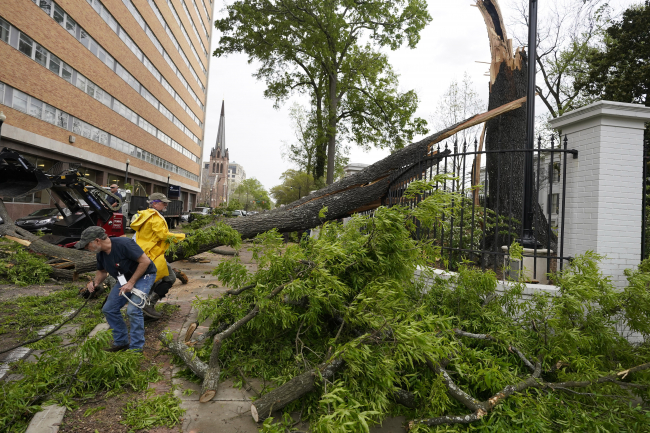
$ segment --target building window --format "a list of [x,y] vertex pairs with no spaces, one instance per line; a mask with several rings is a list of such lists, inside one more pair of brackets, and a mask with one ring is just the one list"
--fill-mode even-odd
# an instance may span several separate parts
[[67,16],[66,17],[66,25],[65,27],[68,32],[72,35],[76,37],[76,23],[69,15]]
[[42,102],[39,101],[33,98],[29,98],[31,99],[30,110],[29,114],[39,119],[43,118],[42,117]]
[[46,67],[47,63],[47,56],[48,52],[44,48],[37,44],[36,47],[34,60],[41,65],[41,66]]
[[6,43],[8,43],[9,34],[9,30],[10,28],[8,23],[0,18],[0,39]]
[[550,208],[550,213],[553,214],[559,214],[559,194],[552,194],[550,197],[550,204],[549,202]]
[[549,162],[549,171],[551,177],[552,175],[552,182],[559,182],[560,180],[560,162],[555,162],[551,164]]
[[65,129],[68,129],[68,114],[59,110],[58,112],[58,116],[56,125]]
[[60,64],[60,60],[56,57],[50,54],[49,67],[49,69],[57,75],[59,75],[61,69]]
[[39,6],[49,17],[51,14],[51,0],[40,0],[39,2]]
[[64,25],[65,17],[65,13],[62,8],[55,4],[54,9],[53,17],[56,22],[63,26]]
[[27,111],[27,100],[28,96],[24,93],[19,91],[16,89],[14,89],[13,94],[13,108],[26,113]]
[[56,115],[56,109],[53,107],[47,104],[45,104],[43,120],[44,120],[49,123],[53,124],[55,123]]
[[20,36],[18,49],[23,53],[31,58],[32,56],[33,43],[31,39],[21,33]]

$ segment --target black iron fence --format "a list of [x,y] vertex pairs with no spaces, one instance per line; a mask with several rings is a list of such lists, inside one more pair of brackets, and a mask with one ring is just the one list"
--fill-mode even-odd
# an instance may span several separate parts
[[[572,258],[564,256],[564,227],[567,190],[567,155],[577,159],[577,151],[568,148],[567,138],[556,144],[556,137],[552,137],[543,147],[541,137],[533,150],[518,149],[480,150],[476,140],[470,144],[449,143],[426,150],[414,163],[392,177],[384,205],[400,205],[413,207],[438,190],[451,191],[453,199],[438,222],[427,228],[417,221],[417,236],[421,239],[429,239],[441,249],[444,268],[455,269],[462,262],[469,261],[484,269],[491,268],[500,275],[504,268],[504,259],[509,256],[509,245],[521,238],[524,191],[524,160],[526,152],[533,152],[535,170],[533,231],[538,244],[533,248],[524,250],[523,256],[532,258],[532,266],[526,265],[528,280],[545,280],[544,275],[562,269],[565,262]],[[408,198],[403,194],[414,181],[431,181],[440,180],[427,192]]]
[[642,221],[641,244],[641,259],[643,260],[647,258],[650,251],[650,223],[648,220],[650,217],[650,180],[648,177],[650,174],[650,142],[645,141],[643,151],[643,169],[642,192]]

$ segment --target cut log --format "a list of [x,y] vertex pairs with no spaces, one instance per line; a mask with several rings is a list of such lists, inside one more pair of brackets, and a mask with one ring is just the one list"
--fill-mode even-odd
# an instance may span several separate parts
[[202,385],[202,391],[198,402],[204,403],[209,402],[216,394],[218,387],[221,370],[218,365],[215,367],[211,367],[206,370]]
[[188,340],[186,334],[186,345],[190,346],[194,346],[204,341],[212,338],[224,330],[228,327],[228,323],[220,323],[216,330],[211,329],[195,338],[194,340]]
[[185,341],[186,343],[190,342],[191,338],[192,338],[193,334],[199,325],[199,321],[195,321],[189,325],[187,331],[186,330]]
[[193,373],[199,377],[205,377],[208,368],[206,364],[199,359],[196,355],[193,350],[189,349],[186,345],[180,342],[174,341],[169,344],[168,347],[173,353],[180,357],[187,366]]
[[331,380],[336,372],[343,366],[344,362],[341,358],[336,358],[329,362],[321,364],[318,368],[309,371],[295,377],[281,386],[264,395],[254,402],[251,407],[251,415],[256,422],[261,422],[270,417],[272,412],[281,409],[293,401],[314,390],[315,386],[316,377],[320,375],[327,380]]
[[196,376],[202,379],[204,378],[208,367],[206,363],[202,362],[196,355],[194,351],[184,344],[179,342],[168,340],[166,332],[162,332],[158,337],[162,344],[178,357],[182,359],[187,366]]
[[5,235],[5,238],[9,240],[13,241],[20,244],[24,246],[30,246],[31,244],[31,242],[27,240],[23,239],[13,236],[9,235]]

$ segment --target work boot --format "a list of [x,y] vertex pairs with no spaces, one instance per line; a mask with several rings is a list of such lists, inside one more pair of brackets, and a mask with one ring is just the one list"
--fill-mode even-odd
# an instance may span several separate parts
[[149,305],[145,306],[142,310],[144,315],[150,318],[155,319],[159,319],[162,317],[162,313],[155,311],[155,305],[160,298],[158,294],[154,292],[154,293],[149,296]]
[[176,275],[177,279],[179,279],[182,283],[183,284],[187,284],[189,281],[189,279],[184,272],[183,272],[179,269],[173,269],[173,270]]
[[110,347],[102,349],[107,352],[117,352],[126,350],[129,348],[129,344],[121,345],[114,345],[114,344]]

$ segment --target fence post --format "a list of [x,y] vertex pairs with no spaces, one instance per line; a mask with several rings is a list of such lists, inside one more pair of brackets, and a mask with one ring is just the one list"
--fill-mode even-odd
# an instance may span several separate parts
[[565,217],[562,228],[565,234],[564,245],[564,256],[574,256],[591,250],[606,257],[601,264],[602,273],[611,277],[616,287],[623,288],[627,283],[623,271],[639,264],[639,246],[641,242],[642,196],[637,188],[642,177],[643,141],[644,123],[650,121],[650,107],[634,104],[605,101],[599,101],[568,113],[550,121],[552,127],[567,137],[569,149],[578,149],[579,157],[575,159],[565,154],[566,172],[566,196],[562,198]]

